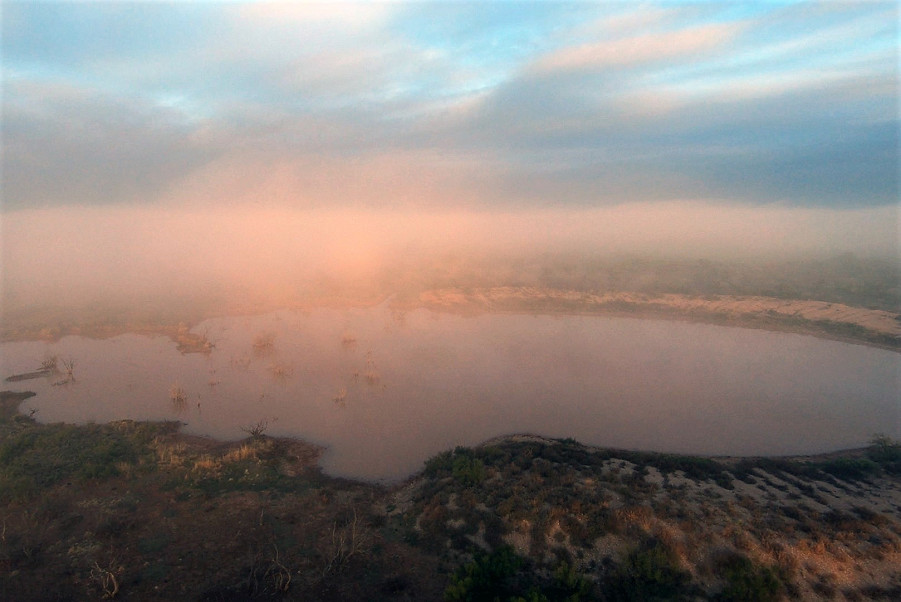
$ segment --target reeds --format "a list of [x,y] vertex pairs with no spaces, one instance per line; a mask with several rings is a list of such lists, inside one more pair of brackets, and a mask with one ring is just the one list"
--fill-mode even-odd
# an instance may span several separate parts
[[54,372],[58,370],[58,360],[57,356],[53,355],[49,356],[42,360],[41,365],[41,369],[46,371],[50,371]]
[[[55,386],[66,385],[75,382],[74,371],[75,361],[73,358],[70,358],[62,360],[63,368],[64,378],[56,382],[51,383]],[[58,372],[56,355],[46,359],[42,363],[42,370],[50,372]]]
[[377,369],[374,361],[372,357],[372,352],[368,351],[366,354],[366,369],[364,373],[364,377],[368,385],[374,386],[378,385],[382,379]]
[[183,388],[176,382],[170,387],[169,394],[170,400],[174,409],[178,412],[181,412],[185,410],[187,406],[187,394]]
[[62,361],[65,373],[68,381],[73,382],[75,381],[74,373],[74,369],[75,361],[73,358],[63,359]]

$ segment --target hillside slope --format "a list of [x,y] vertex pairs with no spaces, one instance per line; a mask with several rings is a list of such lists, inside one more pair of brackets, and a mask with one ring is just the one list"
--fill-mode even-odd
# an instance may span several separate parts
[[116,422],[105,425],[41,425],[15,411],[27,393],[3,392],[0,416],[0,599],[9,600],[417,600],[670,600],[897,599],[901,596],[901,446],[880,438],[867,450],[800,459],[715,459],[590,448],[573,441],[519,435],[445,452],[427,461],[421,473],[390,487],[330,478],[318,470],[321,449],[295,440],[271,438],[260,432],[241,442],[225,443],[180,434],[175,423]]

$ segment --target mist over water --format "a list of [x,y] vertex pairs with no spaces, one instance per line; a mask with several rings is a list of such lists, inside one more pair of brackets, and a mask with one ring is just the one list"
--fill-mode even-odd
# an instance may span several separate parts
[[9,212],[2,216],[2,300],[4,307],[97,303],[112,305],[214,298],[224,307],[239,308],[266,302],[270,307],[337,290],[357,296],[392,294],[388,287],[428,279],[428,273],[452,274],[460,261],[478,257],[487,273],[492,271],[492,259],[528,258],[580,254],[590,257],[615,257],[630,253],[664,257],[754,261],[819,256],[845,251],[897,260],[897,211],[895,207],[842,210],[747,206],[693,202],[639,203],[597,208],[555,208],[507,210],[417,210],[410,208],[336,208],[302,209],[262,203],[215,207],[204,204],[94,207],[63,207]]

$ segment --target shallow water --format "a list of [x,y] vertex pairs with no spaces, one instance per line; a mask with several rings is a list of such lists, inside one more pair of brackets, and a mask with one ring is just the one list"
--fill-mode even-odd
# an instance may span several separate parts
[[[528,432],[554,437],[571,437],[594,445],[697,454],[764,455],[815,453],[864,445],[875,432],[901,436],[901,354],[804,336],[682,322],[593,316],[491,315],[464,317],[419,310],[399,314],[384,307],[343,310],[321,309],[306,314],[284,311],[259,316],[213,319],[194,328],[216,344],[211,354],[180,354],[170,339],[129,334],[106,340],[67,337],[56,343],[32,342],[3,343],[0,364],[3,376],[35,370],[48,355],[75,359],[75,382],[53,385],[62,375],[3,385],[5,389],[36,391],[20,408],[42,421],[103,422],[118,419],[177,419],[186,423],[185,431],[227,439],[243,438],[248,427],[264,420],[270,435],[291,435],[328,447],[322,465],[329,474],[358,478],[396,480],[416,471],[429,456],[457,445],[472,445],[501,434]],[[184,403],[171,398],[175,386],[185,393]],[[272,346],[256,345],[270,335]]]

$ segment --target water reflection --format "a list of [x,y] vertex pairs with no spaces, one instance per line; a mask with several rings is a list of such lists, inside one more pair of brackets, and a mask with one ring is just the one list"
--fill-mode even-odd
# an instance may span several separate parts
[[417,470],[426,457],[455,445],[470,445],[507,432],[534,432],[557,437],[571,436],[590,444],[691,453],[736,455],[810,453],[862,445],[877,431],[899,437],[898,376],[901,372],[901,354],[794,335],[676,322],[581,316],[490,315],[463,317],[418,310],[399,314],[384,308],[317,311],[306,314],[288,312],[210,320],[194,328],[216,342],[209,353],[182,355],[168,338],[125,335],[102,341],[69,336],[55,344],[28,342],[3,344],[0,362],[4,376],[33,371],[49,356],[74,358],[78,376],[65,386],[52,386],[65,372],[15,385],[39,393],[22,405],[44,421],[105,421],[122,418],[183,420],[189,432],[230,439],[245,437],[248,430],[265,422],[268,434],[297,436],[329,447],[323,463],[328,472],[351,477],[396,479]]

